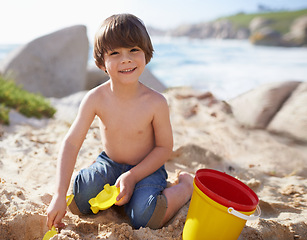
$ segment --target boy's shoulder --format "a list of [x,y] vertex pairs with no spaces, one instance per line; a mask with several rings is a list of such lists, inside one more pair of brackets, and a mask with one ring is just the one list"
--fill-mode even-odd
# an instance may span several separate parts
[[162,95],[164,94],[162,94],[151,88],[150,88],[147,86],[143,84],[141,84],[145,87],[144,88],[146,95],[147,95],[152,98],[156,100],[166,101],[166,98]]
[[143,85],[144,87],[144,92],[146,96],[146,98],[151,105],[167,105],[167,101],[163,94],[158,92],[153,89],[150,88],[145,85]]
[[103,100],[106,98],[106,94],[108,86],[108,82],[106,82],[88,91],[86,95],[84,97],[82,101],[85,105],[94,104],[95,106],[97,102],[105,101]]
[[95,87],[90,90],[89,89],[88,95],[93,97],[97,97],[102,95],[106,93],[109,88],[110,83],[108,82],[110,81],[107,81]]

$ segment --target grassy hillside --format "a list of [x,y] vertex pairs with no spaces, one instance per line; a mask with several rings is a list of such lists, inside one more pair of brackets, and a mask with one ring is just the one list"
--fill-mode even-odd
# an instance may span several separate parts
[[307,9],[295,11],[271,12],[265,13],[247,14],[241,13],[236,15],[225,17],[223,17],[216,20],[226,19],[230,20],[233,24],[239,28],[241,27],[246,28],[248,28],[250,23],[253,18],[257,17],[261,17],[265,18],[270,19],[272,20],[272,24],[267,25],[279,32],[283,34],[289,32],[290,27],[293,21],[297,18],[304,15],[307,15]]
[[31,93],[25,90],[18,86],[12,81],[4,78],[0,75],[0,124],[9,124],[9,109],[12,108],[16,110],[22,114],[28,117],[34,117],[38,118],[45,117],[52,117],[56,111],[44,97],[38,94]]

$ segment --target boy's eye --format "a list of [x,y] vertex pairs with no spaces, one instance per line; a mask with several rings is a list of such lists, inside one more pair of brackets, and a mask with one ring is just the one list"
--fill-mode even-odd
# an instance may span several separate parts
[[129,51],[134,52],[136,52],[140,50],[136,48],[135,48],[133,48]]
[[117,55],[119,53],[115,51],[116,52],[111,52],[110,55]]

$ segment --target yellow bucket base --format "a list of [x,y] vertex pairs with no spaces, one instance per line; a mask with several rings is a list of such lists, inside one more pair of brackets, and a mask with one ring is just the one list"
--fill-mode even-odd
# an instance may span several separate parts
[[[242,230],[245,225],[246,221],[233,215],[227,212],[228,208],[216,202],[210,198],[199,189],[194,182],[194,188],[189,208],[185,225],[183,231],[183,240],[200,240],[204,239],[211,240],[234,240],[238,238]],[[240,212],[246,215],[250,215],[255,212],[255,210],[250,212]]]

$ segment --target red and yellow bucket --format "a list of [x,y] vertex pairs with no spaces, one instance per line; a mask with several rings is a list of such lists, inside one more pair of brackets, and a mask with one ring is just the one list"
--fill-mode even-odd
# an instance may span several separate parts
[[[246,185],[237,179],[225,173],[210,169],[201,169],[196,172],[194,180],[194,188],[183,232],[183,240],[199,240],[203,239],[214,240],[226,240],[238,239],[239,236],[247,220],[254,220],[259,218],[260,212],[258,205],[259,200],[256,194]],[[259,212],[258,216],[251,215],[257,210]]]

